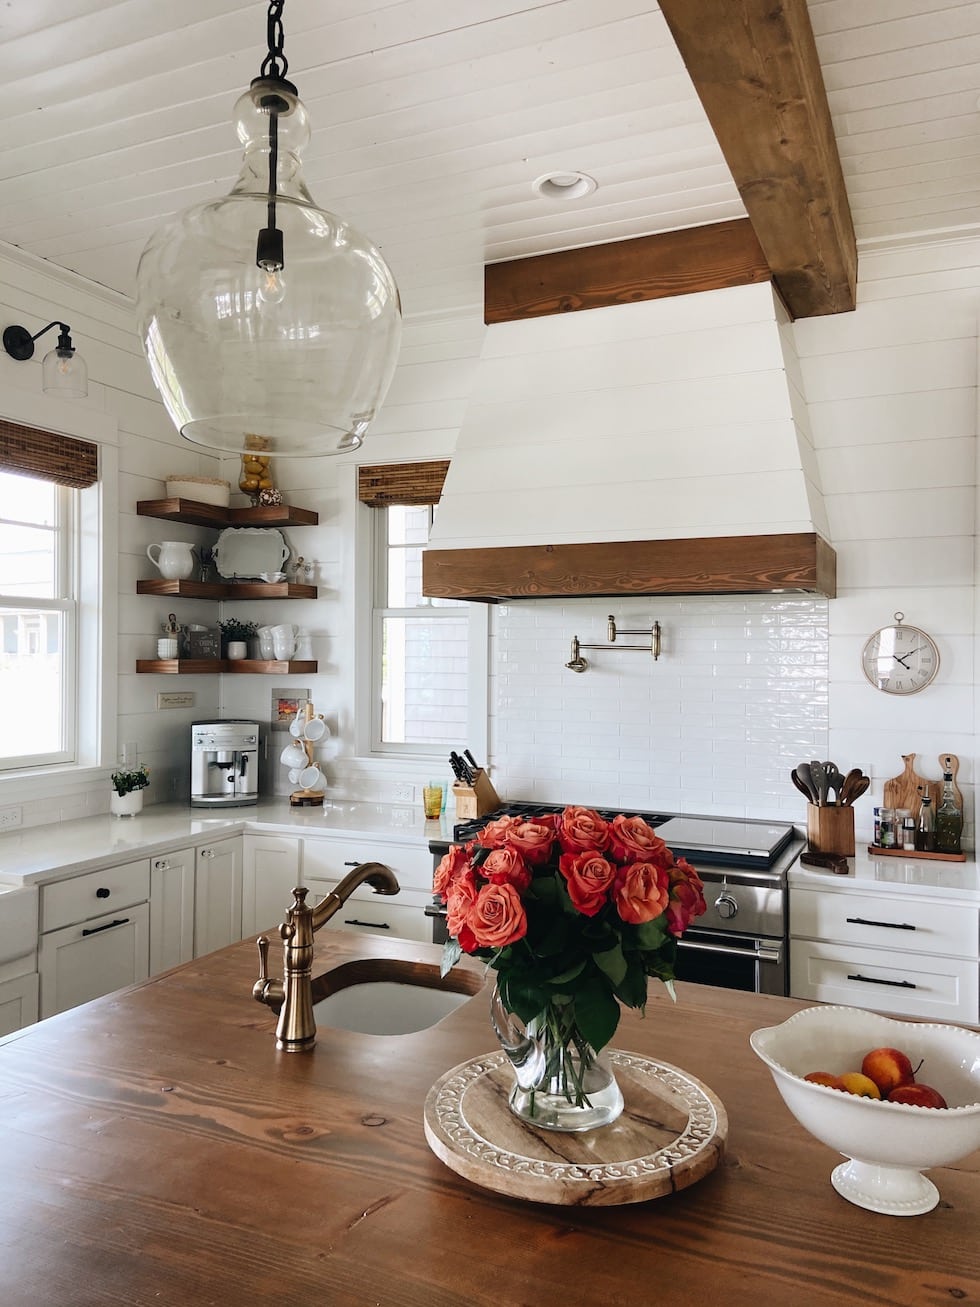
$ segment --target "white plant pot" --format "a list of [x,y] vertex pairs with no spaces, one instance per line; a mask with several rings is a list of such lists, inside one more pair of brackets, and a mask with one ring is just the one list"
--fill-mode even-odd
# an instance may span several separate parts
[[133,817],[142,811],[143,805],[143,790],[139,789],[120,796],[114,789],[110,795],[110,812],[117,817]]
[[248,651],[247,642],[232,641],[227,644],[227,658],[230,660],[242,660],[246,659]]

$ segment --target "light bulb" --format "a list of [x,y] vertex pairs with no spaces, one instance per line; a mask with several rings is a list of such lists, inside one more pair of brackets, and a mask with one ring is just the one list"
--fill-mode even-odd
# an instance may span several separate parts
[[282,303],[286,293],[286,283],[283,270],[275,268],[267,268],[259,267],[259,285],[257,293],[257,300],[262,304],[273,306]]

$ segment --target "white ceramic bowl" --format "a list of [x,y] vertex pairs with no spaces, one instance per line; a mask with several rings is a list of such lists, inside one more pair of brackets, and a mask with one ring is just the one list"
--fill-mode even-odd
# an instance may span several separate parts
[[[958,1162],[980,1147],[980,1033],[955,1026],[896,1020],[859,1009],[830,1005],[802,1010],[778,1026],[756,1030],[749,1039],[753,1049],[768,1067],[787,1106],[803,1127],[822,1142],[852,1160],[835,1168],[830,1179],[837,1192],[856,1205],[881,1213],[911,1217],[931,1210],[940,1200],[936,1186],[919,1173],[924,1169]],[[877,1047],[893,1047],[906,1052],[914,1067],[923,1062],[915,1079],[940,1091],[949,1108],[937,1109],[865,1098],[804,1080],[804,1075],[821,1069],[835,1075],[859,1070],[865,1053]]]
[[230,483],[224,479],[189,476],[173,476],[166,478],[166,492],[168,497],[189,499],[198,502],[221,507],[228,507],[230,500]]

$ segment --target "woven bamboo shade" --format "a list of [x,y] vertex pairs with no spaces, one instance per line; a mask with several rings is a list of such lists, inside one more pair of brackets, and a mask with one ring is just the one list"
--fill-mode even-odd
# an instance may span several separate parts
[[98,480],[98,446],[86,441],[0,419],[0,470],[30,476],[75,488],[87,488]]
[[360,501],[372,507],[383,507],[394,504],[405,505],[425,505],[438,503],[450,460],[434,460],[425,462],[384,465],[358,468],[358,496]]

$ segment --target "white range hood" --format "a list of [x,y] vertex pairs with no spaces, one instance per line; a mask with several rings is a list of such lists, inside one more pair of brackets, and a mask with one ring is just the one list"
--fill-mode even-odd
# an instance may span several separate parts
[[770,283],[763,283],[488,326],[468,411],[450,465],[423,567],[426,594],[489,599],[561,594],[716,593],[794,590],[833,594],[833,557],[790,321]]

